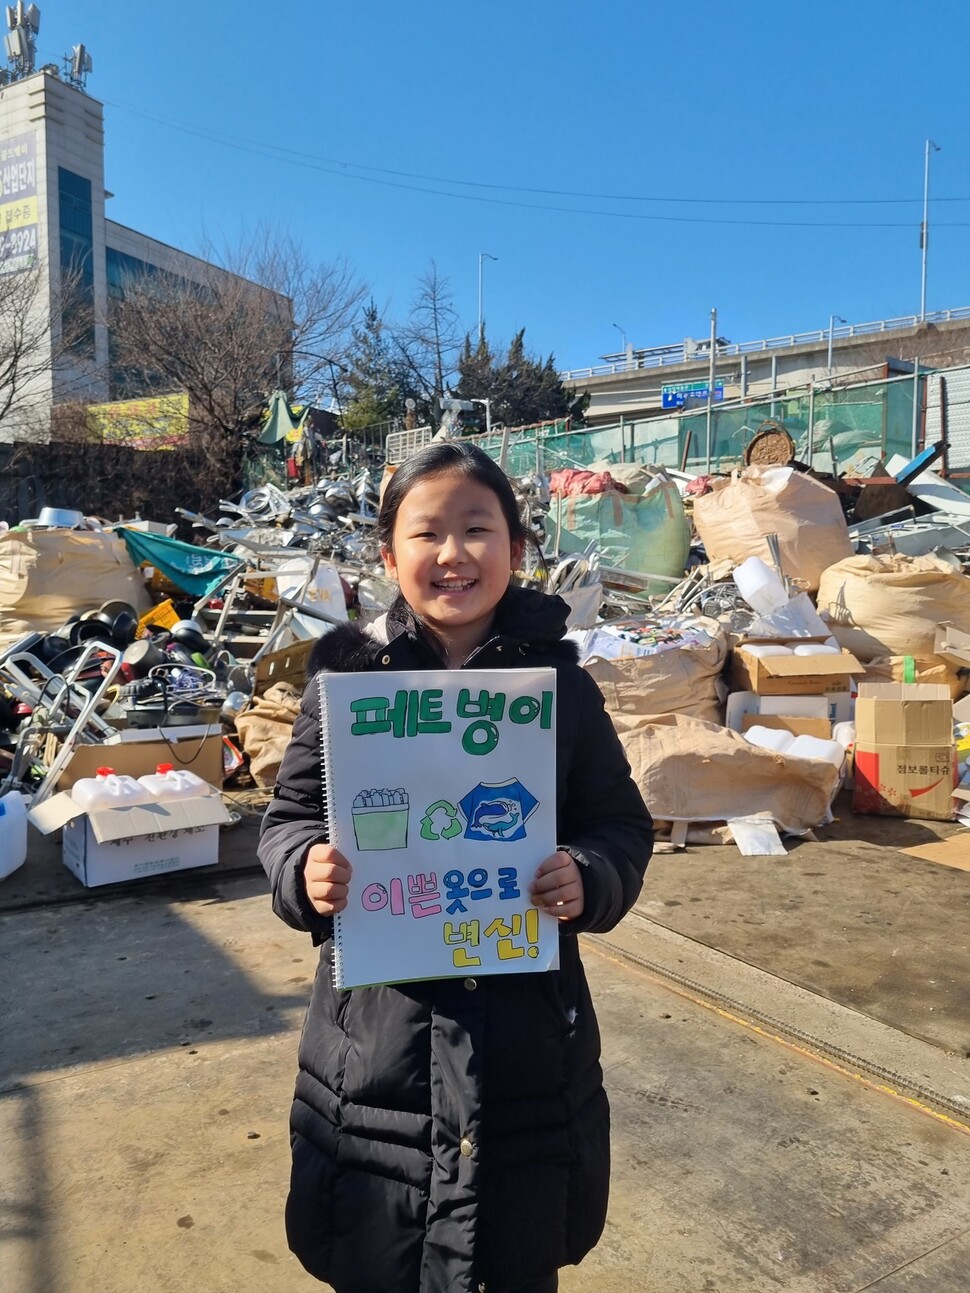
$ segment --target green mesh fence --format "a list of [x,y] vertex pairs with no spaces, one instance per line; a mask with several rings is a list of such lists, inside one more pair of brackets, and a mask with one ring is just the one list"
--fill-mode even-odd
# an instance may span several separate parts
[[[822,471],[838,473],[849,459],[862,450],[886,459],[896,453],[909,457],[912,449],[914,383],[910,380],[896,380],[757,402],[734,407],[712,409],[710,466],[713,471],[726,471],[742,463],[745,449],[766,421],[781,423],[794,441],[796,458]],[[595,462],[636,462],[682,469],[696,475],[707,467],[707,409],[670,417],[645,419],[590,431],[571,430],[565,422],[510,432],[506,458],[508,472],[515,477],[567,467],[585,467]],[[501,457],[502,433],[473,438],[493,458]]]

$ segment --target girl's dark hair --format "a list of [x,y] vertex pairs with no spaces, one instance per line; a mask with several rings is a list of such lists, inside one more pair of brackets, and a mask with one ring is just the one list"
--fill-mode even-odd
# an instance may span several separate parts
[[508,477],[495,461],[477,446],[461,441],[444,441],[428,445],[399,466],[386,485],[377,522],[377,537],[383,546],[391,549],[395,523],[402,502],[411,489],[424,479],[450,472],[457,472],[492,490],[498,499],[513,542],[535,542],[534,536],[521,517],[517,500]]

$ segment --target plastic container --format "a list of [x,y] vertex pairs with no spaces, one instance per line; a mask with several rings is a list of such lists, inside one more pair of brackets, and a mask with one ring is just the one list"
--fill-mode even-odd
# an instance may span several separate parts
[[153,795],[132,776],[115,774],[110,767],[98,768],[95,778],[80,778],[70,789],[71,796],[77,804],[86,810],[101,808],[128,807],[150,802]]
[[833,646],[822,643],[804,643],[798,645],[793,648],[793,653],[798,656],[831,655],[837,655],[841,654],[841,649],[837,646]]
[[840,770],[845,762],[845,749],[837,740],[821,738],[805,734],[796,736],[786,751],[786,756],[826,760]]
[[733,579],[746,602],[760,615],[769,616],[783,607],[789,600],[789,595],[784,583],[775,571],[759,558],[754,556],[748,558],[733,571]]
[[743,646],[745,653],[756,658],[766,658],[782,656],[790,656],[795,653],[791,647],[778,644],[764,644],[757,643]]
[[768,749],[781,754],[787,754],[795,739],[791,732],[781,728],[771,728],[760,725],[752,725],[744,734],[746,740],[758,747]]
[[25,862],[27,851],[27,802],[19,792],[12,791],[0,798],[0,880],[10,875]]
[[154,801],[161,802],[210,794],[213,788],[196,774],[186,769],[176,769],[172,764],[158,764],[154,774],[147,774],[138,778],[138,782]]

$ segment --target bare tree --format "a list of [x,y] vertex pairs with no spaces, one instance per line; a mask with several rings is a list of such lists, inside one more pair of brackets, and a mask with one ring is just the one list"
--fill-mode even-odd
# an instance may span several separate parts
[[49,406],[50,377],[61,359],[89,333],[93,322],[92,311],[79,274],[62,271],[60,287],[52,296],[47,291],[47,279],[38,264],[10,273],[3,273],[0,264],[0,426],[11,427],[18,436],[26,434],[26,428],[39,411]]
[[275,239],[259,232],[227,257],[225,270],[201,261],[193,262],[191,279],[182,269],[129,277],[109,319],[116,358],[116,386],[120,377],[121,396],[183,389],[189,396],[193,427],[230,440],[252,424],[269,393],[279,386],[295,397],[309,398],[332,384],[333,365],[341,365],[349,330],[365,291],[344,262],[313,264],[290,238]]
[[447,279],[440,274],[435,261],[431,260],[427,268],[417,281],[417,292],[410,309],[407,323],[393,330],[393,337],[414,387],[422,392],[429,403],[433,398],[444,394],[450,378],[455,375],[462,342],[462,333]]

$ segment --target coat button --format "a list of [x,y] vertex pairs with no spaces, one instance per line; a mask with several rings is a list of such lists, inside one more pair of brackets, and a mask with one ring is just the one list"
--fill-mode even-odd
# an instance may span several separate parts
[[459,1148],[462,1155],[466,1157],[471,1157],[473,1153],[473,1146],[471,1141],[467,1137],[463,1137],[460,1142]]
[[386,666],[390,664],[391,658],[387,653],[381,657],[381,663]]
[[470,977],[464,980],[463,983],[465,989],[471,992],[477,990],[477,979]]

